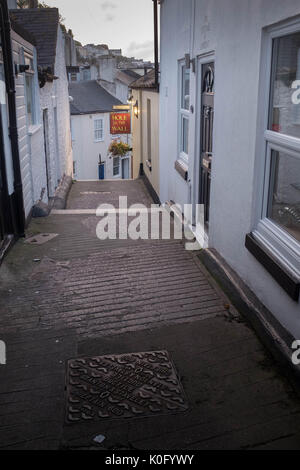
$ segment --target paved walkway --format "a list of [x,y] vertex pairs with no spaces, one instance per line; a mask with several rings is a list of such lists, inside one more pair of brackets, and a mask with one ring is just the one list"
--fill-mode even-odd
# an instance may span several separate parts
[[[300,402],[254,334],[205,271],[195,253],[185,251],[183,243],[177,240],[132,241],[126,240],[98,241],[95,232],[98,219],[90,214],[52,215],[47,218],[33,220],[28,229],[28,236],[53,233],[58,235],[42,245],[20,240],[6,259],[0,270],[0,337],[7,343],[7,366],[0,366],[0,448],[15,449],[97,448],[93,438],[100,434],[106,437],[100,448],[115,449],[300,449]],[[177,370],[189,403],[188,412],[139,418],[93,421],[65,424],[65,395],[66,363],[67,359],[167,349]],[[130,201],[152,203],[142,182],[75,183],[68,202],[68,209],[94,208],[100,202],[115,202],[119,195],[128,192]]]

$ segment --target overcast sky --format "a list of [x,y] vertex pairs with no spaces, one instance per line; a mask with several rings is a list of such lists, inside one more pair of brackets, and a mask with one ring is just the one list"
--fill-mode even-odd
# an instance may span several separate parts
[[59,8],[61,14],[65,19],[65,24],[68,29],[72,29],[74,34],[75,39],[80,41],[84,45],[89,43],[102,44],[100,43],[108,44],[110,48],[122,48],[124,55],[153,61],[153,4],[152,0],[44,0],[50,6]]

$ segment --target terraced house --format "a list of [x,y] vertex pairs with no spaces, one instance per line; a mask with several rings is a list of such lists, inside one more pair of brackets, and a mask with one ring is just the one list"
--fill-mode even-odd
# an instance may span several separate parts
[[300,3],[296,0],[268,0],[251,2],[230,0],[161,0],[161,75],[160,98],[160,197],[162,201],[172,200],[179,204],[203,205],[204,217],[196,228],[195,213],[188,220],[202,247],[207,247],[208,262],[236,272],[241,282],[245,282],[269,311],[262,320],[275,335],[283,336],[287,343],[283,348],[288,355],[292,339],[300,337],[299,305],[300,271],[300,147],[299,104],[293,97],[299,86],[300,70]]

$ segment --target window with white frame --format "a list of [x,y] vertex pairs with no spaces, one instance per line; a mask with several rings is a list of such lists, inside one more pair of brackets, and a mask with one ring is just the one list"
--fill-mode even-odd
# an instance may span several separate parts
[[189,110],[190,106],[190,69],[186,68],[185,63],[181,62],[179,65],[179,87],[180,91],[179,102],[179,154],[180,158],[187,162],[188,161],[189,143],[189,120],[190,114]]
[[99,119],[95,119],[94,122],[94,141],[96,142],[103,141],[104,139],[103,123],[103,119],[101,118]]
[[265,124],[264,139],[266,152],[265,156],[264,191],[261,219],[254,234],[259,240],[263,242],[284,265],[297,276],[300,276],[300,100],[295,98],[300,95],[299,89],[295,91],[297,80],[300,80],[300,22],[299,24],[270,32],[268,53],[269,61],[266,77],[269,88],[267,92],[269,97],[269,106],[268,119]]
[[36,124],[37,118],[37,114],[35,110],[35,84],[34,67],[33,58],[25,54],[24,59],[25,65],[29,66],[27,71],[26,69],[25,77],[26,97],[26,108],[28,124],[30,126]]
[[120,176],[120,157],[113,157],[113,176],[115,177]]

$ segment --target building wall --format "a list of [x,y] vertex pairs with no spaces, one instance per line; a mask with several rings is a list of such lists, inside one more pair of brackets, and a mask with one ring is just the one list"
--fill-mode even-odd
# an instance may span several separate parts
[[[133,177],[135,178],[139,177],[140,165],[141,162],[143,165],[143,170],[150,183],[158,196],[160,191],[159,184],[159,94],[158,92],[145,89],[138,90],[134,89],[132,92],[133,96],[133,102],[138,101],[139,105],[139,116],[137,119],[134,115],[132,119],[133,135],[133,162],[134,166]],[[151,171],[147,163],[149,157],[148,148],[147,121],[147,100],[150,100],[151,104]]]
[[49,195],[52,197],[63,175],[72,175],[73,163],[70,122],[70,108],[67,76],[65,62],[64,43],[61,29],[59,26],[57,44],[55,70],[55,75],[59,78],[51,82],[47,82],[40,92],[41,104],[42,112],[48,110],[48,131],[49,152],[48,171],[50,182]]
[[[113,179],[113,161],[108,154],[109,154],[108,149],[112,140],[118,138],[127,143],[127,136],[112,136],[110,133],[110,113],[94,113],[96,114],[76,115],[71,115],[72,125],[72,135],[73,155],[76,171],[74,174],[74,178],[80,180],[95,180],[99,179],[98,169],[99,155],[101,153],[101,161],[105,163],[105,179]],[[104,122],[104,126],[103,141],[99,142],[95,142],[94,135],[94,120],[103,118]]]
[[34,59],[36,73],[35,74],[35,108],[36,120],[35,124],[30,126],[27,119],[26,106],[26,98],[25,77],[24,73],[19,74],[15,77],[16,89],[16,97],[17,119],[20,159],[24,202],[25,216],[28,217],[34,204],[41,200],[46,203],[48,202],[46,187],[47,187],[46,176],[43,130],[42,121],[40,112],[39,89],[36,64],[36,52],[34,47],[29,43],[12,31],[11,35],[12,37],[13,59],[16,64],[24,64],[24,52],[29,53]]
[[173,167],[178,154],[178,60],[183,59],[186,53],[190,53],[192,58],[215,52],[215,88],[214,151],[210,214],[209,245],[217,250],[288,330],[299,338],[300,331],[299,303],[295,303],[245,248],[245,235],[252,230],[258,203],[257,166],[261,156],[256,153],[257,131],[257,121],[259,110],[259,93],[262,28],[300,14],[299,0],[242,0],[237,4],[236,0],[164,0],[161,5],[161,66],[160,109],[160,201],[173,200],[181,204],[188,203],[196,200],[199,163],[198,128],[197,74],[191,73],[191,103],[196,111],[190,115],[189,142],[189,181],[185,182]]
[[120,80],[116,80],[115,82],[116,86],[116,90],[115,94],[116,98],[120,100],[123,104],[127,104],[128,96],[128,91],[129,89],[127,85],[121,81]]

